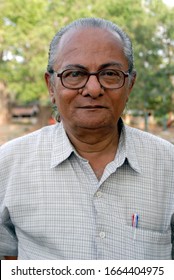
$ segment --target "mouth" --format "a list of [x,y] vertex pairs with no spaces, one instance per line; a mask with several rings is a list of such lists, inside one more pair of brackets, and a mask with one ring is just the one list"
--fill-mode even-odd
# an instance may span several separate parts
[[84,106],[78,107],[81,109],[107,109],[107,107],[100,105],[87,105],[89,106]]

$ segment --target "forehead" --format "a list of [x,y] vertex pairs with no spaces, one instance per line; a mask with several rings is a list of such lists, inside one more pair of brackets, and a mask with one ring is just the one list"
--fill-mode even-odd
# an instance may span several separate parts
[[59,67],[64,67],[68,64],[81,64],[85,66],[89,64],[104,64],[110,62],[110,61],[115,62],[124,66],[127,62],[123,49],[123,44],[121,39],[118,34],[107,30],[96,27],[94,28],[85,27],[78,29],[73,29],[64,34],[59,43],[57,51],[57,56],[56,65]]

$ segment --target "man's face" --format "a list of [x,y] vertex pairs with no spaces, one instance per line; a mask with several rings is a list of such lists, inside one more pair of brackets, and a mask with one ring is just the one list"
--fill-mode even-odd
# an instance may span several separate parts
[[[95,76],[91,76],[84,88],[78,90],[68,89],[63,86],[60,79],[54,73],[54,81],[51,86],[49,75],[46,79],[51,97],[54,96],[58,110],[66,130],[74,131],[74,130],[79,129],[114,128],[119,118],[123,111],[132,88],[132,83],[126,78],[124,86],[119,89],[103,89]],[[95,72],[104,69],[123,70],[121,71],[128,72],[128,63],[123,52],[123,46],[121,40],[117,35],[105,30],[98,28],[84,28],[79,30],[72,30],[68,32],[62,37],[57,53],[57,59],[54,68],[55,71],[60,73],[66,69],[72,69],[81,67],[90,72]]]

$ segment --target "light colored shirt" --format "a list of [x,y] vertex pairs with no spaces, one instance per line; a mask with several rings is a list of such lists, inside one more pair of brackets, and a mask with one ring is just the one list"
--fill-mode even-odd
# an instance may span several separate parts
[[[131,127],[123,126],[115,159],[107,165],[100,180],[97,179],[87,160],[78,155],[68,138],[62,124],[56,124],[42,129],[23,137],[11,141],[0,147],[0,255],[18,255],[18,259],[134,259],[171,259],[171,235],[170,224],[171,216],[174,211],[174,146],[166,141]],[[138,214],[138,224],[132,226],[132,216]]]

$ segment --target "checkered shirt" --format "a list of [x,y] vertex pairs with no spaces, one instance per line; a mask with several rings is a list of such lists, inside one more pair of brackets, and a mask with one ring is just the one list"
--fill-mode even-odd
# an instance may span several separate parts
[[[70,142],[61,123],[49,126],[4,144],[0,149],[0,255],[18,255],[18,259],[59,259],[63,260],[76,259],[100,260],[105,259],[171,259],[171,235],[170,224],[171,216],[174,211],[174,146],[166,141],[145,132],[123,125],[115,159],[107,165],[100,180],[97,179],[87,160],[79,156]],[[132,217],[135,213],[139,217],[137,227],[132,226]]]

